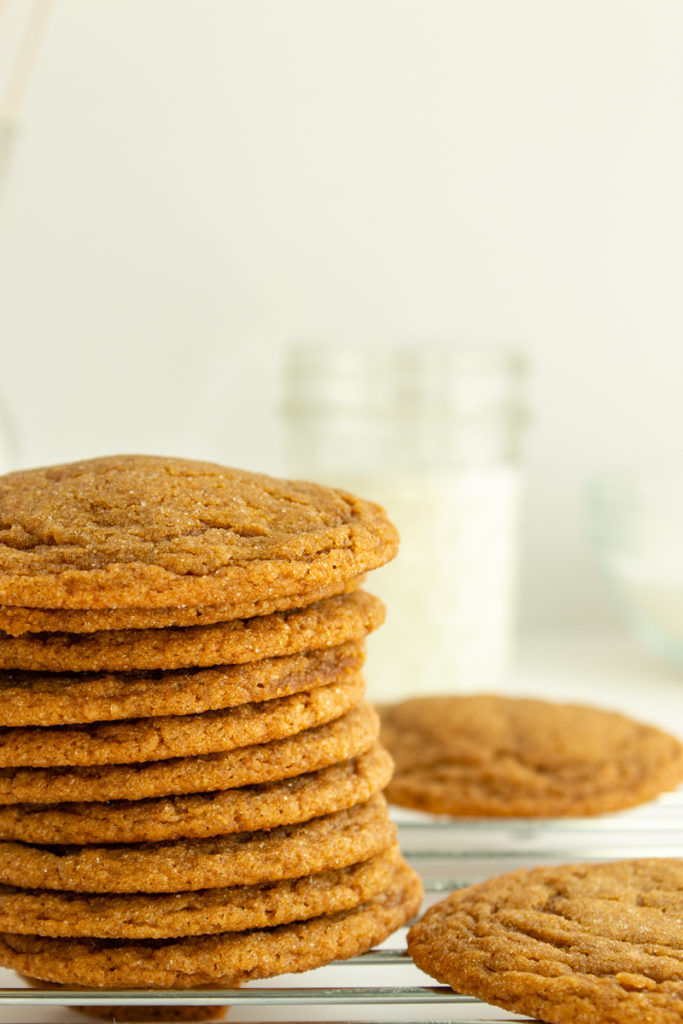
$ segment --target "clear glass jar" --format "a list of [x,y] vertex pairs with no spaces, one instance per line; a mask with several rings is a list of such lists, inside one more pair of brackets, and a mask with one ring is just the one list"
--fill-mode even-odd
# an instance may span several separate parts
[[444,693],[496,687],[508,669],[514,613],[520,489],[520,437],[524,418],[521,394],[525,363],[519,353],[510,349],[423,344],[366,347],[297,343],[288,349],[285,374],[287,473],[343,487],[382,504],[401,532],[401,549],[395,561],[370,575],[367,587],[387,603],[387,623],[369,639],[367,671],[369,696],[378,702],[424,693]]

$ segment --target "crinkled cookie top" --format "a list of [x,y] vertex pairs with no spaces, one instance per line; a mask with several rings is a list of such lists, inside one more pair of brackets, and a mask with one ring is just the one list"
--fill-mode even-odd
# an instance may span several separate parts
[[348,580],[393,558],[398,548],[398,534],[381,507],[343,491],[309,482],[283,480],[209,463],[169,457],[121,455],[13,473],[0,477],[0,603],[41,608],[163,607],[267,599],[303,593],[321,585]]
[[408,933],[408,952],[419,968],[464,995],[475,996],[515,1014],[560,1024],[680,1024],[683,1005],[683,862],[676,858],[642,858],[599,864],[569,864],[523,869],[463,888],[429,909]]

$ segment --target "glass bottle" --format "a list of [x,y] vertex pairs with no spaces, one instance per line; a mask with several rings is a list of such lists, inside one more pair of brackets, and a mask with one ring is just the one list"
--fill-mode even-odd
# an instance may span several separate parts
[[395,561],[369,575],[366,588],[381,597],[387,606],[387,623],[368,640],[368,695],[378,703],[426,693],[446,693],[495,687],[503,681],[509,664],[514,618],[520,495],[520,444],[524,414],[521,396],[525,364],[520,352],[505,348],[422,344],[383,346],[332,346],[307,342],[290,345],[286,357],[284,405],[288,475],[333,484],[381,503],[401,531],[401,548]]

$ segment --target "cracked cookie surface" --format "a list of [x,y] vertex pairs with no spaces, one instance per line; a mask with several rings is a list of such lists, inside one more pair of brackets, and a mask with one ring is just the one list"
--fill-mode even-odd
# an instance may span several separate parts
[[523,870],[460,890],[427,911],[408,933],[408,951],[421,969],[459,992],[475,996],[517,1014],[522,1013],[553,1024],[680,1024],[683,1001],[683,860],[663,859],[630,859],[608,864],[581,864]]
[[6,474],[0,480],[0,604],[52,609],[145,608],[259,602],[291,596],[295,604],[302,592],[344,582],[389,561],[398,549],[398,534],[381,507],[342,491],[303,481],[288,481],[196,460],[140,455],[119,455]]

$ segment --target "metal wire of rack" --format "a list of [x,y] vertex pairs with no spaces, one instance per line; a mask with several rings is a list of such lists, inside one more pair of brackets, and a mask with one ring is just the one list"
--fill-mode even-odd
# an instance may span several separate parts
[[[408,959],[405,948],[405,928],[382,946],[362,956],[299,975],[288,975],[235,990],[174,991],[38,990],[23,986],[10,972],[0,972],[0,996],[0,1007],[21,1008],[21,1022],[76,1020],[67,1009],[64,1015],[45,1016],[46,1008],[95,1005],[135,1006],[229,1005],[229,1021],[344,1021],[359,1024],[368,1021],[402,1024],[447,1021],[470,1024],[525,1020],[435,984]],[[572,819],[487,819],[448,821],[396,811],[403,854],[422,876],[425,886],[425,908],[455,889],[510,870],[542,864],[621,859],[626,857],[683,856],[683,788],[634,810],[594,818]],[[10,1018],[3,1014],[2,1024],[9,1024]]]

